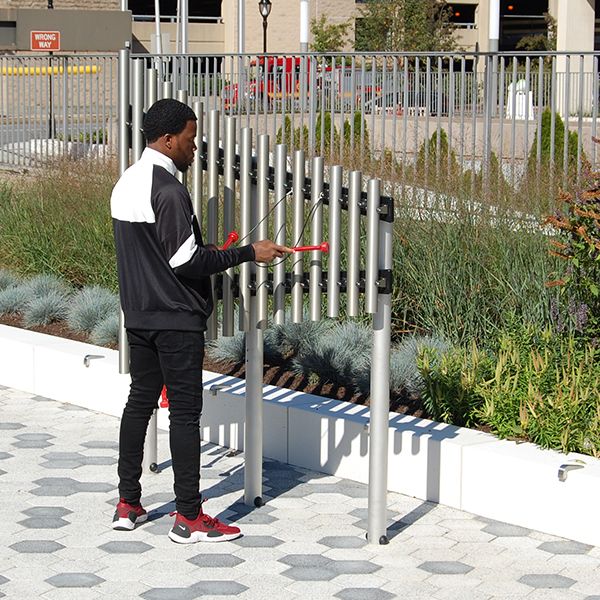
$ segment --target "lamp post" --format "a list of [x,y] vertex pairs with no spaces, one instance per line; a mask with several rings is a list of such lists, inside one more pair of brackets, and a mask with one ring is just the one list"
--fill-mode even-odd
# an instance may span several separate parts
[[259,0],[259,10],[261,15],[263,19],[263,52],[266,53],[267,51],[267,22],[269,15],[271,11],[272,4],[270,0]]

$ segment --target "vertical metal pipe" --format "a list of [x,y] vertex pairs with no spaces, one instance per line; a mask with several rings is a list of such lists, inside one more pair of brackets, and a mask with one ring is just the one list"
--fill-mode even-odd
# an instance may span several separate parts
[[[119,116],[118,120],[119,132],[118,138],[119,158],[119,174],[122,175],[129,165],[129,139],[127,125],[127,121],[129,106],[129,92],[130,50],[126,48],[119,51],[118,74],[119,87],[118,88],[118,98]],[[124,374],[129,373],[129,348],[124,323],[124,318],[123,311],[120,309],[119,330],[118,338],[119,348],[119,373]]]
[[173,94],[173,83],[170,81],[164,80],[162,86],[162,99],[171,98],[172,98]]
[[[311,245],[318,245],[322,243],[323,229],[323,203],[322,198],[323,190],[324,168],[324,162],[323,157],[313,157],[311,193]],[[310,256],[309,285],[310,318],[313,322],[321,319],[322,279],[322,251],[311,251]]]
[[157,101],[157,74],[155,68],[147,68],[146,71],[145,84],[146,82],[145,101],[145,106],[146,111],[151,106]]
[[328,305],[327,316],[331,318],[337,318],[339,314],[340,278],[341,236],[341,208],[342,186],[342,167],[338,165],[331,167],[330,176],[329,221],[329,231],[328,235],[329,241],[328,269],[327,284],[327,295]]
[[[284,144],[277,144],[275,151],[275,178],[274,187],[275,191],[274,240],[277,244],[286,245],[286,208],[287,186],[287,172],[286,168],[287,158],[287,146]],[[285,275],[286,265],[284,260],[279,259],[274,268],[273,287],[274,324],[281,325],[285,323]]]
[[[293,232],[292,245],[301,245],[303,240],[304,195],[305,179],[305,157],[304,150],[298,150],[294,153],[293,172]],[[303,321],[303,253],[294,253],[292,267],[292,322],[299,323]]]
[[133,83],[132,106],[132,161],[135,162],[140,158],[143,148],[142,122],[143,118],[144,90],[144,64],[142,59],[133,59]]
[[[188,94],[186,90],[182,89],[177,89],[176,96],[177,100],[185,104],[189,103],[188,102]],[[178,170],[177,175],[178,180],[183,184],[187,186],[187,174]]]
[[[240,240],[246,243],[250,243],[249,234],[252,226],[251,221],[251,181],[252,159],[252,128],[245,127],[241,129],[240,158],[240,213],[241,217]],[[251,263],[247,262],[241,265],[240,270],[239,286],[240,290],[239,313],[240,322],[239,329],[248,333],[250,329],[251,270]]]
[[348,262],[347,267],[347,313],[349,317],[355,317],[359,315],[359,282],[360,260],[360,206],[362,186],[362,174],[359,170],[350,172],[348,207],[348,226],[347,249]]
[[204,128],[204,110],[202,101],[194,101],[193,109],[197,117],[197,131],[195,143],[198,150],[196,156],[194,163],[192,165],[192,199],[193,209],[200,228],[202,224],[202,205],[201,200],[203,189],[203,150]]
[[379,240],[379,218],[380,196],[380,180],[376,179],[370,179],[368,183],[367,196],[367,248],[366,261],[365,292],[366,296],[365,301],[366,312],[370,314],[375,314],[377,310],[378,286],[378,262]]
[[[223,219],[224,241],[229,233],[235,229],[235,170],[236,117],[229,117],[225,119],[224,170],[224,215]],[[222,332],[224,336],[233,336],[233,323],[234,307],[232,288],[234,273],[234,269],[230,268],[223,275]]]
[[251,323],[246,335],[246,387],[245,410],[245,440],[244,451],[245,455],[244,470],[244,501],[246,505],[262,506],[262,495],[263,414],[262,397],[264,344],[263,330],[254,325],[257,321],[257,314],[258,302],[255,296],[250,297],[250,313],[249,318]]
[[[261,134],[258,138],[257,189],[257,196],[255,209],[256,221],[256,235],[258,240],[262,240],[268,237],[268,231],[266,219],[268,210],[269,190],[269,157],[270,143],[268,134]],[[266,329],[267,325],[268,277],[268,273],[265,266],[257,266],[256,273],[256,288],[257,320],[255,326],[260,329]]]
[[[391,336],[391,293],[378,293],[377,311],[373,318],[373,335],[371,379],[369,464],[368,509],[368,525],[367,538],[370,544],[386,544],[388,541],[386,533],[389,419],[389,387]],[[379,239],[379,268],[383,270],[392,270],[392,222],[381,221]]]
[[[208,166],[207,170],[208,186],[207,215],[207,243],[217,245],[218,225],[219,178],[219,110],[211,110],[209,114],[208,131],[208,138],[207,142],[208,148]],[[217,335],[217,311],[213,311],[207,322],[207,326],[206,339],[211,340],[216,339]],[[216,282],[217,274],[210,277],[213,296]]]

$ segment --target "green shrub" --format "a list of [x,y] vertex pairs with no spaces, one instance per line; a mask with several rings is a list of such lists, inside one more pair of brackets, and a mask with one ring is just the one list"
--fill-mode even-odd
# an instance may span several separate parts
[[229,337],[221,336],[214,340],[208,342],[206,348],[207,355],[214,360],[221,362],[232,363],[236,364],[243,363],[245,359],[245,332],[237,331],[234,336]]
[[[548,174],[552,163],[554,172],[560,178],[565,170],[571,177],[577,174],[578,136],[575,131],[566,131],[564,123],[559,114],[555,112],[554,141],[554,153],[552,153],[552,112],[547,107],[542,114],[541,125],[541,163],[538,167],[538,136],[536,131],[528,159],[528,173],[537,173],[541,169],[542,173]],[[567,165],[564,164],[564,153],[565,133],[567,137]],[[587,162],[585,155],[581,149],[581,161]]]
[[14,314],[21,313],[24,309],[29,296],[22,285],[18,285],[16,286],[12,286],[0,291],[0,314]]
[[422,396],[428,415],[435,420],[459,426],[473,426],[483,401],[478,385],[491,376],[493,364],[491,358],[472,344],[470,348],[453,348],[445,352],[432,348],[425,348],[418,356],[417,363],[423,382]]
[[478,415],[481,423],[489,425],[499,437],[522,437],[546,448],[600,455],[600,412],[597,407],[600,396],[600,349],[592,344],[578,344],[573,336],[558,335],[549,328],[543,329],[530,325],[505,332],[500,338],[493,376],[478,381],[477,390],[483,400]]
[[20,279],[8,270],[4,269],[0,269],[0,291],[1,291],[10,287],[13,287],[20,283]]
[[600,341],[600,174],[591,174],[587,183],[588,191],[580,191],[573,195],[565,195],[565,209],[548,218],[547,222],[558,232],[559,238],[551,241],[552,247],[551,254],[561,259],[561,268],[549,284],[560,288],[559,299],[553,304],[552,317],[558,332],[568,331],[577,336]]

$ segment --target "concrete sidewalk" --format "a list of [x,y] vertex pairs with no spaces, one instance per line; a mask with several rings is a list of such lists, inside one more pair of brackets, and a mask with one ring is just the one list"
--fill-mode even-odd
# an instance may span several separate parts
[[168,513],[174,510],[167,433],[159,433],[159,455],[163,472],[144,476],[144,506],[150,510],[150,521],[131,532],[113,531],[110,526],[116,500],[116,467],[119,419],[0,386],[0,485],[2,504],[0,535],[0,597],[23,600],[32,598],[82,600],[99,598],[173,600],[233,597],[247,599],[339,598],[344,600],[401,599],[600,599],[600,549],[494,521],[397,494],[389,494],[389,546],[368,546],[365,541],[367,489],[364,485],[270,461],[264,463],[265,506],[255,510],[243,505],[243,456],[211,444],[203,444],[203,492],[208,499],[206,513],[238,523],[245,535],[236,541],[217,544],[175,545],[166,535],[174,519]]

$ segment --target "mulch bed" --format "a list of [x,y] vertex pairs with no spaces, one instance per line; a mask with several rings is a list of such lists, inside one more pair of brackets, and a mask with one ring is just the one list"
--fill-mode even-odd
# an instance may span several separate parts
[[[292,371],[289,364],[284,363],[278,364],[265,364],[263,371],[263,383],[275,386],[317,395],[322,397],[345,401],[357,404],[368,406],[369,398],[363,394],[356,392],[353,388],[337,385],[329,381],[309,379]],[[42,326],[34,326],[27,328],[32,331],[83,342],[89,342],[87,335],[75,332],[68,327],[65,322],[57,322]],[[390,410],[398,413],[421,417],[427,416],[418,398],[403,395],[390,400]],[[233,376],[241,379],[245,379],[245,367],[243,363],[238,364],[215,361],[206,355],[204,363],[204,369],[221,374]],[[0,324],[21,328],[24,326],[20,315],[0,315]]]

